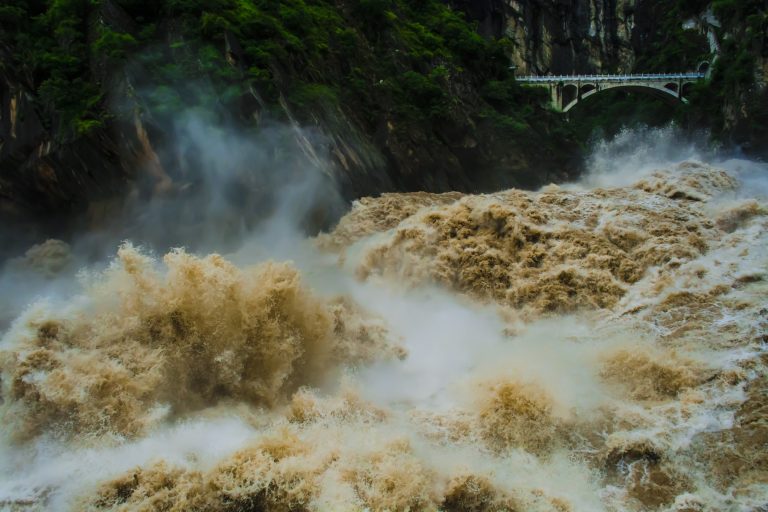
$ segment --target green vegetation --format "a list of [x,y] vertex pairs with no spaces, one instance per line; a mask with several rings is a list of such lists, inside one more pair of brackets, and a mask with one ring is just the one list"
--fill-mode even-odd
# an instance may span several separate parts
[[46,2],[30,0],[11,0],[0,6],[0,40],[10,45],[13,62],[9,63],[14,69],[20,69],[25,84],[36,91],[38,101],[42,107],[51,109],[57,114],[53,121],[58,126],[50,126],[54,131],[76,136],[100,125],[104,116],[99,107],[101,96],[98,86],[89,79],[89,49],[86,36],[89,14],[93,6],[89,0],[55,0]]
[[[559,122],[558,115],[547,111],[548,99],[545,90],[518,86],[508,71],[509,40],[481,38],[471,23],[441,0],[171,0],[6,0],[0,7],[0,48],[12,59],[3,63],[31,93],[45,125],[59,140],[71,140],[102,126],[112,116],[106,97],[110,76],[124,68],[133,71],[131,82],[146,108],[158,119],[171,118],[182,109],[238,111],[245,94],[253,89],[273,112],[284,99],[301,120],[313,119],[324,112],[340,109],[370,134],[384,119],[393,121],[397,129],[432,132],[431,128],[470,119],[522,144],[539,137],[544,145],[577,132],[584,141],[597,125],[610,134],[626,123],[660,124],[670,120],[714,127],[715,136],[725,134],[731,121],[725,115],[734,99],[754,103],[751,130],[765,130],[768,120],[760,111],[763,100],[749,96],[755,76],[755,56],[768,30],[768,17],[762,0],[650,0],[663,13],[636,57],[636,72],[662,72],[696,68],[701,61],[710,60],[707,38],[696,30],[683,30],[682,21],[702,12],[709,4],[724,26],[718,33],[723,54],[713,67],[711,82],[693,87],[690,106],[672,109],[655,99],[612,91],[573,110],[571,126]],[[228,56],[225,51],[227,41],[235,45]]]
[[687,30],[683,28],[683,21],[701,13],[707,6],[710,0],[651,0],[651,9],[665,13],[648,36],[648,43],[639,48],[634,68],[640,72],[656,72],[660,73],[683,70],[695,70],[700,62],[710,59],[708,42],[706,36],[695,30]]
[[686,114],[694,123],[712,126],[714,137],[723,138],[731,132],[738,116],[728,113],[740,109],[739,105],[746,105],[749,111],[745,120],[753,126],[746,128],[751,131],[765,131],[768,120],[764,106],[766,98],[760,98],[754,89],[756,73],[756,55],[768,31],[768,14],[765,10],[763,1],[753,0],[717,0],[712,3],[714,13],[723,21],[723,28],[718,34],[721,41],[721,53],[713,67],[710,80],[693,88],[690,95],[691,104]]
[[[464,16],[439,0],[351,0],[347,1],[319,0],[110,0],[127,14],[127,19],[113,19],[103,0],[9,0],[0,9],[0,40],[7,41],[14,56],[13,69],[22,71],[41,108],[53,113],[59,124],[51,127],[61,138],[71,139],[101,125],[107,117],[101,80],[106,80],[109,71],[127,65],[140,65],[144,71],[138,84],[147,106],[157,116],[169,115],[181,108],[208,108],[215,104],[234,107],[244,92],[253,87],[268,105],[276,105],[282,96],[301,114],[320,108],[343,105],[363,124],[374,125],[383,115],[395,117],[403,125],[446,119],[464,109],[520,134],[537,122],[532,110],[547,99],[518,87],[508,72],[507,41],[482,39]],[[226,32],[242,48],[235,65],[228,63],[224,52]],[[456,89],[483,90],[482,98],[469,98]],[[99,65],[108,72],[93,76]]]
[[[482,110],[482,116],[490,120],[507,135],[514,137],[529,137],[534,134],[529,127],[537,125],[537,117],[541,116],[538,106],[550,102],[547,90],[539,87],[522,87],[514,81],[508,80],[490,80],[481,88],[480,93],[490,107]],[[561,128],[568,131],[568,127],[560,123]]]

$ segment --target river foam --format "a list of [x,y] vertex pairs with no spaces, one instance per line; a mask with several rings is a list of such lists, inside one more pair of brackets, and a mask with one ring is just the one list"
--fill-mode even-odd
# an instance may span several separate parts
[[[248,253],[197,256],[177,249],[159,259],[129,244],[122,245],[107,270],[81,272],[79,291],[34,303],[15,319],[0,341],[2,440],[0,447],[0,504],[8,510],[348,510],[535,511],[748,510],[768,503],[766,343],[768,339],[768,211],[759,164],[732,160],[720,166],[689,160],[644,170],[633,180],[588,177],[583,183],[531,192],[513,190],[490,194],[390,194],[358,201],[333,231],[306,243],[294,262],[248,261]],[[67,260],[63,245],[48,243],[58,261]],[[31,250],[36,262],[47,251]]]

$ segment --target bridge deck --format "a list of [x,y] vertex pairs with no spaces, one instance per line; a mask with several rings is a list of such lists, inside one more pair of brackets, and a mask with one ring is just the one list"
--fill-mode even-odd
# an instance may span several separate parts
[[648,81],[681,80],[702,79],[706,77],[705,73],[694,72],[690,73],[645,74],[612,74],[580,75],[528,76],[515,77],[517,81],[523,83],[547,83],[570,82],[625,82]]

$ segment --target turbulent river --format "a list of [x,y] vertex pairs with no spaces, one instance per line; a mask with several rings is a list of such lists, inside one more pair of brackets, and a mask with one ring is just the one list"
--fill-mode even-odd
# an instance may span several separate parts
[[[332,232],[278,244],[274,228],[227,254],[173,250],[163,255],[124,242],[106,267],[76,265],[66,243],[50,240],[7,263],[3,280],[0,353],[0,507],[6,510],[451,511],[680,511],[763,510],[768,503],[768,201],[768,169],[762,163],[689,154],[674,160],[651,144],[630,154],[609,145],[596,149],[590,171],[580,183],[478,195],[411,193],[357,201]],[[33,298],[22,284],[35,281]]]

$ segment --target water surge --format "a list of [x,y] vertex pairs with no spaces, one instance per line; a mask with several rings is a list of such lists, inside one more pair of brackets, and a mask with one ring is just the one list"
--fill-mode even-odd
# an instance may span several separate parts
[[[616,157],[616,146],[596,150],[590,175],[579,183],[527,191],[512,190],[489,194],[387,194],[357,202],[332,232],[280,246],[292,261],[275,261],[267,235],[255,237],[232,254],[193,254],[177,248],[158,258],[150,251],[124,242],[106,268],[81,268],[76,285],[67,280],[66,293],[42,294],[7,323],[0,346],[2,440],[0,444],[0,506],[9,510],[339,510],[532,511],[751,510],[768,504],[768,388],[766,344],[768,337],[768,209],[765,165],[741,160],[707,162],[681,158],[671,150],[652,166],[632,159],[619,169],[605,164]],[[51,242],[6,267],[8,272],[73,273],[66,244]]]

